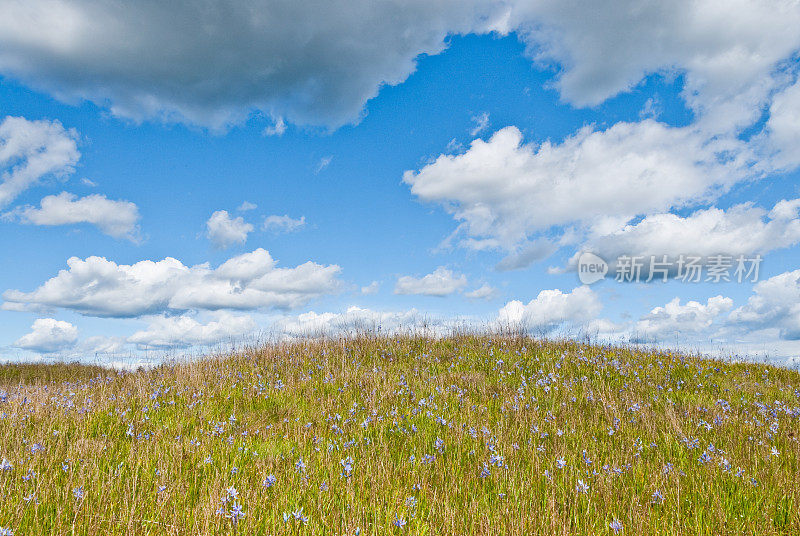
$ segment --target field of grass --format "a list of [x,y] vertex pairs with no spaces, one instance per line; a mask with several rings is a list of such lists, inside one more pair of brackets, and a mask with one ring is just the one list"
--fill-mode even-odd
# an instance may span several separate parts
[[521,338],[461,336],[441,339],[364,337],[251,348],[232,354],[126,373],[76,365],[2,366],[0,374],[0,535],[233,534],[429,535],[626,534],[800,534],[800,373],[769,366],[727,363],[674,354]]

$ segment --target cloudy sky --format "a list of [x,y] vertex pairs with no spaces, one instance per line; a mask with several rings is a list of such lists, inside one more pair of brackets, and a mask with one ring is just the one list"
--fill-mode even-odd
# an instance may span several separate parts
[[[800,349],[800,5],[796,0],[636,2],[445,0],[294,2],[251,0],[100,2],[88,0],[0,0],[0,340],[0,360],[75,358],[113,362],[166,352],[188,352],[258,333],[300,334],[350,325],[379,325],[384,328],[523,325],[536,334],[583,335],[796,362]],[[588,286],[579,279],[581,253],[589,251],[609,263],[607,277]],[[642,260],[641,278],[624,277],[627,260]],[[692,258],[699,281],[688,278],[682,260]]]

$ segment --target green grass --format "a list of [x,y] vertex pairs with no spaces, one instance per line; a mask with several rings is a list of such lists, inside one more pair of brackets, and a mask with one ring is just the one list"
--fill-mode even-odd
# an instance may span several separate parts
[[[14,467],[0,472],[0,525],[20,535],[61,534],[356,534],[612,534],[611,521],[619,520],[625,534],[800,534],[800,472],[797,437],[800,432],[800,374],[764,365],[728,363],[675,354],[508,337],[458,337],[440,339],[367,337],[250,348],[230,355],[124,374],[78,364],[0,366],[0,456]],[[217,511],[229,514],[234,501],[245,514],[237,523]],[[342,460],[352,457],[352,474],[344,477]],[[232,485],[239,497],[222,503]],[[291,516],[302,507],[306,523]],[[589,487],[585,494],[578,491],[579,480]],[[275,485],[262,485],[273,474]]]

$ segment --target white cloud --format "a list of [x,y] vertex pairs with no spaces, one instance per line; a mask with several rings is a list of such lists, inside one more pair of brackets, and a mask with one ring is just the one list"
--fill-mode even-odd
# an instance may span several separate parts
[[24,118],[8,116],[0,124],[0,208],[9,204],[21,193],[47,176],[63,177],[72,173],[80,157],[77,147],[77,133],[73,129],[67,130],[57,121],[48,121],[44,120],[30,121]]
[[467,284],[467,278],[462,274],[456,274],[444,267],[440,266],[433,272],[420,278],[416,278],[412,276],[402,276],[398,278],[394,291],[395,294],[414,295],[422,295],[442,297],[452,294],[464,288]]
[[[494,268],[499,271],[508,271],[526,268],[532,264],[547,257],[551,254],[556,251],[557,247],[547,239],[539,239],[519,244],[514,251],[501,260]],[[467,239],[464,244],[468,246],[472,239]],[[478,243],[486,243],[485,240]]]
[[[124,337],[114,336],[97,335],[78,340],[77,336],[78,330],[67,322],[60,322],[63,326],[44,326],[25,337],[30,337],[39,331],[42,344],[28,349],[40,354],[40,357],[51,357],[56,356],[61,359],[88,362],[95,364],[101,362],[106,366],[114,366],[108,358],[116,357],[124,359],[134,356],[134,348],[128,343]],[[53,319],[43,319],[49,321]]]
[[220,210],[213,213],[206,223],[207,231],[207,236],[218,249],[225,249],[236,244],[243,244],[246,242],[248,235],[254,228],[252,224],[246,223],[242,217],[231,218],[228,212],[224,210]]
[[294,219],[287,215],[280,216],[276,215],[271,215],[264,218],[263,229],[267,231],[271,231],[275,233],[290,233],[298,230],[305,226],[306,223],[304,215],[298,219]]
[[249,315],[236,315],[226,312],[221,312],[213,319],[203,324],[189,315],[173,317],[163,316],[152,318],[146,330],[137,331],[126,340],[143,348],[185,348],[193,346],[208,346],[254,334],[257,328],[255,321]]
[[800,270],[795,270],[777,275],[754,285],[753,294],[748,300],[747,304],[734,310],[730,316],[730,322],[733,326],[746,327],[752,330],[778,329],[780,338],[790,340],[800,340]]
[[283,118],[279,117],[275,122],[273,126],[266,127],[263,131],[263,135],[268,136],[277,136],[279,137],[283,135],[287,128],[285,122]]
[[457,138],[452,138],[448,143],[445,150],[448,153],[459,152],[463,150],[463,144],[456,139]]
[[257,209],[257,205],[248,201],[244,201],[237,209],[237,211],[243,212],[253,210]]
[[381,284],[377,281],[372,281],[369,285],[361,287],[361,293],[365,295],[369,295],[376,294],[379,290]]
[[[642,256],[648,259],[653,255],[660,261],[665,254],[673,264],[681,255],[703,257],[704,263],[708,256],[721,254],[737,257],[742,254],[747,258],[797,244],[800,240],[800,220],[797,215],[800,208],[800,199],[780,201],[769,211],[747,204],[737,205],[725,210],[714,208],[699,210],[685,217],[669,213],[654,214],[646,217],[636,224],[629,225],[610,233],[591,237],[581,251],[592,251],[610,263],[613,267],[615,259],[621,256]],[[570,266],[575,267],[580,252],[570,260]]]
[[580,106],[594,105],[635,86],[649,73],[684,74],[686,101],[705,122],[722,127],[754,120],[775,84],[777,66],[799,48],[800,5],[780,0],[641,2],[625,0],[606,6],[583,1],[410,0],[401,4],[353,0],[324,3],[216,0],[202,4],[163,2],[101,3],[83,0],[55,4],[48,0],[31,0],[6,4],[0,26],[0,73],[48,91],[65,100],[88,99],[111,108],[114,114],[139,119],[152,117],[186,121],[219,128],[241,120],[255,110],[275,121],[265,132],[279,134],[287,122],[335,126],[359,120],[366,102],[384,85],[401,84],[414,69],[417,56],[441,53],[450,34],[518,31],[536,62],[558,63],[558,87],[564,100]]
[[521,132],[513,126],[498,131],[487,141],[476,139],[465,153],[457,155],[443,154],[417,172],[408,171],[403,175],[413,194],[425,201],[441,203],[461,223],[460,230],[472,240],[461,243],[476,250],[484,243],[512,251],[535,233],[556,226],[578,223],[590,224],[596,228],[617,228],[637,215],[690,205],[714,195],[747,175],[747,152],[739,141],[721,139],[709,140],[690,127],[675,128],[647,119],[637,123],[618,123],[602,132],[586,127],[557,145],[546,141],[538,147],[523,143]]
[[255,109],[276,120],[276,134],[283,119],[292,123],[336,126],[360,119],[365,102],[376,95],[381,86],[400,84],[414,71],[416,56],[442,52],[447,35],[489,30],[507,9],[500,2],[477,0],[411,0],[402,4],[359,0],[345,0],[321,3],[301,2],[215,0],[201,4],[147,1],[141,2],[99,3],[89,0],[54,3],[48,0],[5,3],[0,26],[0,72],[68,100],[88,99],[111,108],[112,113],[136,119],[154,118],[185,121],[218,128],[240,121]]
[[582,326],[595,318],[603,307],[596,294],[588,286],[579,286],[567,294],[558,289],[541,291],[536,298],[530,301],[527,305],[517,300],[509,301],[499,312],[497,322],[500,326],[520,326],[530,329],[539,329],[545,331],[550,331],[559,327]]
[[12,214],[18,216],[21,222],[27,224],[51,226],[84,223],[88,223],[96,226],[104,233],[117,238],[126,238],[133,241],[137,241],[139,214],[138,208],[134,203],[127,201],[115,201],[107,199],[104,195],[95,194],[80,198],[71,193],[63,192],[61,194],[48,196],[42,199],[39,208],[29,206],[15,210]]
[[98,335],[88,337],[82,340],[78,343],[70,354],[70,357],[74,357],[78,359],[92,358],[96,356],[106,356],[123,355],[130,350],[123,337]]
[[470,136],[476,136],[487,128],[489,123],[489,112],[484,112],[480,114],[472,117],[472,121],[476,124],[470,132]]
[[600,340],[605,341],[622,343],[627,342],[626,335],[626,323],[616,323],[610,320],[603,318],[591,319],[582,327],[581,334],[586,336],[593,337]]
[[327,312],[323,313],[309,312],[292,317],[279,318],[273,325],[273,329],[280,334],[292,337],[315,336],[327,336],[367,332],[388,334],[397,333],[425,333],[431,335],[445,335],[460,325],[459,320],[436,318],[421,314],[415,309],[404,311],[375,311],[354,306],[343,313]]
[[167,312],[228,309],[251,310],[266,308],[292,309],[301,306],[318,297],[336,292],[339,286],[339,266],[331,265],[325,266],[310,262],[291,268],[278,268],[268,252],[261,248],[229,259],[214,270],[206,264],[189,267],[170,257],[157,261],[144,260],[131,265],[119,265],[102,257],[89,257],[85,261],[73,256],[67,262],[68,267],[33,291],[27,293],[16,290],[7,290],[3,295],[4,300],[3,309],[13,310],[55,307],[73,310],[85,315],[105,317],[130,317]]
[[709,329],[717,317],[723,313],[730,311],[733,305],[733,300],[727,297],[716,296],[708,299],[705,305],[696,301],[689,301],[681,305],[680,298],[676,297],[664,306],[655,307],[648,315],[641,318],[635,326],[634,337],[640,340],[665,340],[679,336],[683,337],[703,332]]
[[800,126],[800,81],[797,82],[775,95],[769,110],[769,118],[766,125],[765,136],[768,149],[773,151],[774,165],[779,168],[792,169],[800,165]]
[[42,318],[34,321],[31,332],[23,336],[14,343],[15,347],[43,354],[50,354],[59,352],[72,347],[76,344],[78,337],[78,331],[76,327],[69,322],[56,320],[51,318]]
[[731,127],[749,124],[757,119],[762,106],[781,77],[774,75],[781,61],[788,58],[800,48],[800,34],[794,30],[800,25],[800,4],[778,0],[735,0],[731,2],[685,0],[643,3],[635,0],[625,0],[608,5],[571,1],[515,2],[508,23],[509,28],[520,27],[532,56],[543,62],[556,61],[561,69],[558,85],[562,98],[580,106],[596,105],[617,94],[632,89],[649,73],[664,73],[668,76],[684,75],[684,98],[705,126],[717,133]]
[[332,156],[326,156],[321,158],[317,165],[315,169],[315,174],[319,173],[329,166],[333,158]]
[[466,298],[473,299],[479,299],[490,300],[495,298],[499,295],[497,289],[487,284],[485,284],[480,287],[472,291],[467,292],[464,294]]

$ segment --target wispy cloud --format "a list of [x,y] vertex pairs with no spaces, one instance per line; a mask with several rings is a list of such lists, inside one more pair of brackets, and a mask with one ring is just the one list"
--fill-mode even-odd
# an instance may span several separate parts
[[276,233],[289,233],[297,231],[306,225],[306,221],[304,216],[302,216],[298,219],[294,219],[287,215],[271,215],[264,218],[262,229]]
[[315,174],[318,174],[329,166],[333,158],[332,156],[325,156],[320,159],[315,168]]

